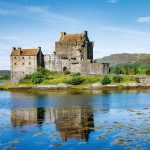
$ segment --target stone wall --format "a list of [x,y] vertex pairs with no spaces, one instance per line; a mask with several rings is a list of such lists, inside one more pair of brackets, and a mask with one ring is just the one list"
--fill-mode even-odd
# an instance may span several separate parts
[[84,74],[97,74],[106,75],[108,73],[109,69],[109,65],[107,64],[102,64],[93,62],[93,60],[83,60],[77,61],[79,60],[66,59],[62,59],[58,57],[55,55],[45,55],[44,60],[45,64],[45,68],[51,71],[64,72],[66,70],[67,70],[74,73],[77,72]]
[[33,73],[37,68],[37,57],[35,56],[11,56],[11,81],[12,83],[16,83],[20,81],[19,80],[25,77],[25,75]]

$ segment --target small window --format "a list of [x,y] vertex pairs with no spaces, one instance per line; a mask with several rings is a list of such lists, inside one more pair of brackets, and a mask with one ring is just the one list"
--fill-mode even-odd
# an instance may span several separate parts
[[17,63],[14,63],[14,65],[17,65]]
[[31,65],[31,62],[29,62],[29,65]]
[[14,57],[14,59],[17,59],[17,57]]
[[26,64],[24,63],[23,61],[22,65]]
[[31,59],[30,55],[29,58],[30,59]]
[[21,58],[24,59],[24,57]]

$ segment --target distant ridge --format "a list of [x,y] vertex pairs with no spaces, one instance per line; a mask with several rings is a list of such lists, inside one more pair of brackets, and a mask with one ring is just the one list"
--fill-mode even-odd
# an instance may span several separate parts
[[98,61],[96,62],[103,63],[109,63],[111,67],[112,66],[121,65],[132,63],[141,62],[149,62],[150,64],[150,54],[133,54],[125,53],[121,53],[119,54],[113,54],[109,56],[104,57],[96,60]]
[[2,76],[6,75],[10,76],[10,70],[0,70],[0,76]]

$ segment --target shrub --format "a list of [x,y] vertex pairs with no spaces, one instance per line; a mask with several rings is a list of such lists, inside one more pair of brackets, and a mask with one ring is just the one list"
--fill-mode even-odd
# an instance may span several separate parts
[[113,77],[113,81],[116,83],[119,83],[123,81],[123,77],[119,75]]
[[31,75],[31,79],[32,83],[37,84],[41,84],[39,83],[43,82],[43,80],[47,79],[49,74],[49,71],[47,69],[40,67],[39,67],[36,72],[35,72]]
[[31,79],[32,75],[30,74],[31,75],[27,75],[23,78],[26,79],[28,79],[26,80]]
[[109,77],[108,76],[104,76],[104,77],[101,82],[103,85],[106,85],[111,83],[111,81]]
[[80,76],[80,75],[79,71],[78,73],[72,73],[71,75],[72,77],[79,76]]
[[38,78],[37,76],[33,76],[32,79],[32,83],[37,84],[39,84],[43,82],[43,78]]
[[150,75],[150,69],[147,69],[145,72],[146,75]]
[[67,71],[64,71],[65,76],[66,75],[70,74],[70,71],[66,70]]
[[79,76],[74,76],[76,77],[71,77],[73,78],[69,80],[65,83],[73,85],[78,85],[84,82],[86,80],[84,79]]
[[140,79],[137,77],[136,76],[135,81],[138,83],[140,83]]
[[114,74],[118,74],[131,75],[135,75],[139,73],[139,71],[137,67],[133,65],[125,65],[121,66],[117,66],[111,67],[110,72]]

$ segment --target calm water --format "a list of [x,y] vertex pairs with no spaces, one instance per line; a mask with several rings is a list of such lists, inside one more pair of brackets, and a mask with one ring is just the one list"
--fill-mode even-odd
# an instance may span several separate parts
[[72,92],[66,93],[68,92],[36,92],[8,92],[0,91],[0,149],[14,150],[28,150],[32,149],[41,150],[54,149],[63,150],[81,150],[85,149],[87,150],[106,149],[104,150],[113,149],[115,150],[120,149],[150,149],[150,90],[144,91],[103,92],[94,91],[88,93]]

